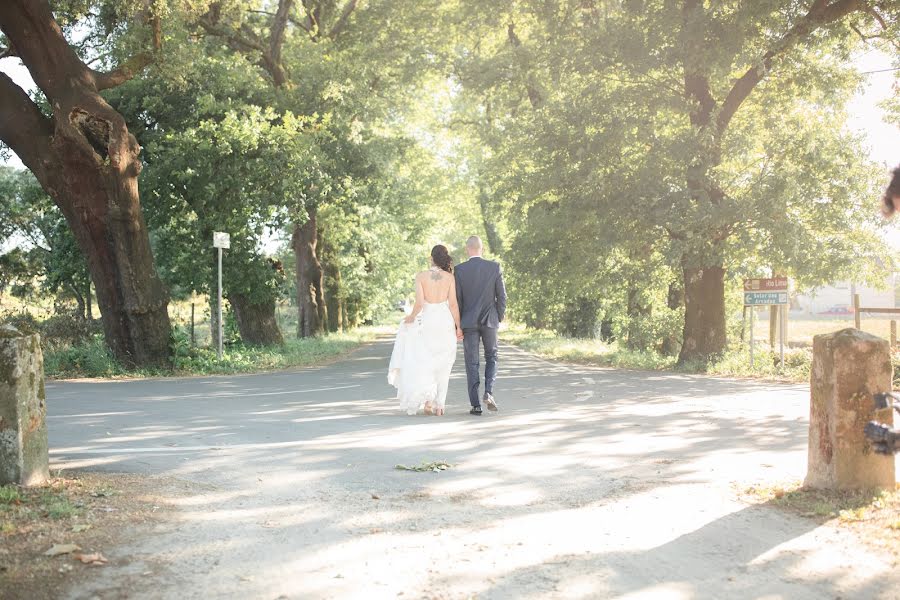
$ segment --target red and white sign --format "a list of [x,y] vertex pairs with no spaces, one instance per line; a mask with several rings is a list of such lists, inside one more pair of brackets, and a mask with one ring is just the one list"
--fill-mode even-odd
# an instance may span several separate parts
[[744,291],[782,292],[788,292],[788,277],[775,277],[773,278],[756,278],[744,280]]

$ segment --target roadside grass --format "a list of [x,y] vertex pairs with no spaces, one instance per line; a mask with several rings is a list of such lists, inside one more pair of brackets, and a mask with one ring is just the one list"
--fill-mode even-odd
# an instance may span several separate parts
[[519,325],[512,325],[501,333],[501,339],[542,357],[578,364],[640,370],[673,370],[690,373],[705,373],[731,377],[775,379],[795,382],[808,381],[812,353],[806,348],[786,349],[784,368],[779,368],[780,354],[766,347],[758,347],[755,352],[754,364],[751,368],[748,349],[739,347],[730,348],[716,363],[708,366],[690,365],[676,366],[676,356],[663,356],[653,351],[640,351],[623,348],[616,342],[604,342],[599,340],[567,338],[546,330],[527,329]]
[[46,350],[44,356],[45,374],[50,378],[107,378],[198,375],[249,373],[314,365],[343,355],[375,339],[377,335],[387,330],[376,327],[363,327],[348,332],[331,334],[319,338],[287,339],[283,345],[267,347],[249,347],[239,343],[226,346],[222,360],[218,361],[215,349],[204,346],[191,346],[189,337],[179,329],[173,337],[173,365],[171,369],[153,369],[127,370],[109,352],[101,336],[95,336],[85,344],[57,349],[51,348]]
[[[785,347],[783,366],[778,348],[772,349],[767,343],[757,340],[752,367],[747,344],[734,344],[716,361],[709,365],[694,364],[676,365],[676,357],[662,356],[655,352],[630,350],[620,347],[617,342],[605,342],[598,340],[568,338],[547,330],[528,329],[521,325],[512,324],[500,333],[501,340],[510,343],[544,358],[577,364],[640,370],[669,370],[686,373],[699,373],[738,378],[750,378],[799,383],[809,382],[813,350],[809,347]],[[892,362],[894,366],[894,388],[900,388],[900,347],[892,352]]]
[[896,565],[900,560],[900,484],[893,490],[821,490],[802,487],[802,482],[789,482],[777,484],[760,484],[743,487],[737,491],[743,499],[752,503],[763,504],[821,522],[829,522],[842,528],[853,530],[866,542],[891,553]]
[[[171,511],[170,500],[190,493],[192,484],[169,479],[140,475],[82,472],[55,476],[45,485],[36,487],[0,486],[0,597],[34,600],[50,600],[64,596],[64,590],[70,585],[89,576],[99,566],[86,564],[78,558],[80,554],[102,554],[125,541],[149,534],[154,530],[146,525],[160,523]],[[127,559],[110,557],[113,563]]]
[[43,519],[63,520],[75,518],[83,513],[83,504],[77,502],[73,484],[67,479],[55,478],[46,486],[28,488],[11,485],[0,486],[0,532],[7,534],[14,533],[23,527],[28,528]]
[[615,342],[609,343],[598,340],[568,338],[546,330],[528,329],[520,325],[512,325],[502,331],[500,335],[501,340],[543,357],[572,363],[608,367],[648,370],[662,370],[674,368],[676,358],[661,356],[652,352],[641,352],[621,348]]

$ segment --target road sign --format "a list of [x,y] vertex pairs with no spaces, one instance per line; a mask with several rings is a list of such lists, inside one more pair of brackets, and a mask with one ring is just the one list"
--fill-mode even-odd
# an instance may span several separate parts
[[213,244],[214,248],[219,248],[230,249],[230,234],[222,232],[213,232]]
[[774,277],[772,278],[753,278],[744,280],[744,292],[754,291],[771,292],[787,292],[788,288],[788,281],[787,277]]
[[788,293],[785,291],[780,292],[756,291],[744,291],[744,306],[751,306],[776,305],[785,305],[789,304]]

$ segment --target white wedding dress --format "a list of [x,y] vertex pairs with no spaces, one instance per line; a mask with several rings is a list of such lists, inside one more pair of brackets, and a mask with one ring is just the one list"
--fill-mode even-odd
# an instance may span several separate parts
[[426,303],[414,322],[409,324],[401,323],[396,337],[388,373],[388,382],[396,388],[401,410],[411,415],[424,410],[427,403],[434,409],[444,410],[450,373],[456,358],[457,344],[454,321],[448,301],[437,303]]

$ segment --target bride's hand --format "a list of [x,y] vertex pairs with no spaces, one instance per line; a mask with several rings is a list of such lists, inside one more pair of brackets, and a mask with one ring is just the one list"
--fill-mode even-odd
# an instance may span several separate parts
[[456,329],[456,333],[457,341],[461,341],[464,339],[464,335],[462,329],[458,327]]
[[411,314],[406,317],[405,318],[403,322],[406,324],[410,324],[414,322],[415,320],[415,315]]

